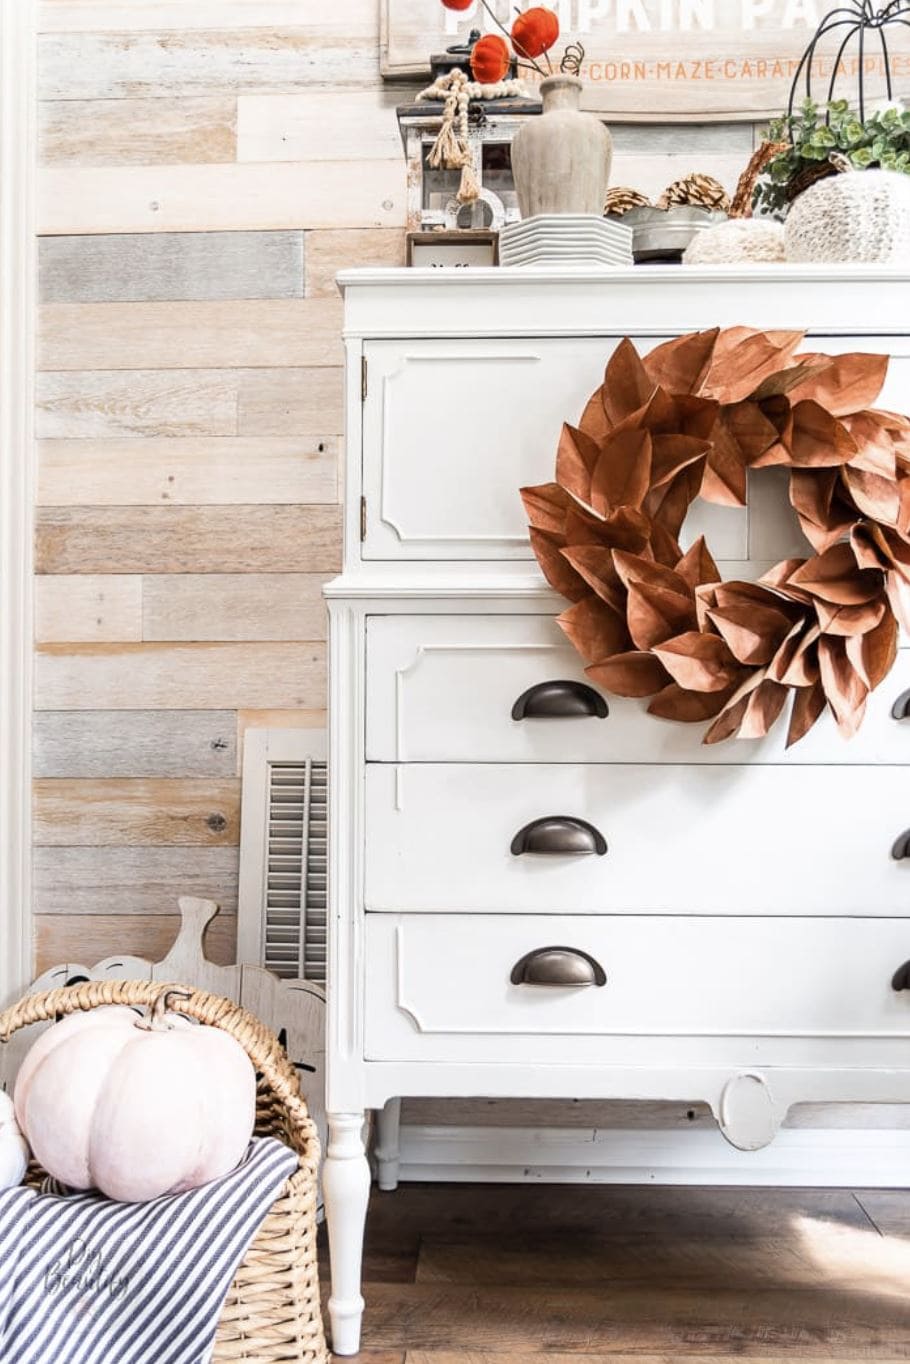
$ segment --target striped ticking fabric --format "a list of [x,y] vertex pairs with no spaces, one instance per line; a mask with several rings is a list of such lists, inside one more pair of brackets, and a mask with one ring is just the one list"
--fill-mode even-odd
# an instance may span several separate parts
[[298,1165],[294,1153],[276,1140],[256,1138],[242,1164],[232,1173],[203,1187],[141,1204],[117,1203],[95,1192],[62,1194],[19,1188],[0,1191],[0,1363],[5,1364],[203,1364],[210,1359],[222,1304],[244,1253],[283,1185]]

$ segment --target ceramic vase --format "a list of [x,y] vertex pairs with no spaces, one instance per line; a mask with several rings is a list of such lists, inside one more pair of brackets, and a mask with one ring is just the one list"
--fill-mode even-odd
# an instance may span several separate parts
[[559,74],[545,79],[540,86],[544,114],[526,120],[512,141],[512,168],[522,218],[542,214],[602,214],[612,161],[612,137],[598,117],[581,111],[580,102],[584,86],[576,76]]

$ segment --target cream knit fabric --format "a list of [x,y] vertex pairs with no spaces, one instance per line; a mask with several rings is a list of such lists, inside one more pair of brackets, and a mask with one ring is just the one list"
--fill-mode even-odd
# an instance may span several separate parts
[[892,172],[870,170],[838,174],[818,182],[797,197],[790,208],[785,224],[786,260],[798,263],[816,262],[829,263],[866,262],[899,264],[910,263],[910,176]]
[[783,224],[769,219],[731,219],[696,233],[683,255],[683,263],[688,265],[780,261],[785,260]]

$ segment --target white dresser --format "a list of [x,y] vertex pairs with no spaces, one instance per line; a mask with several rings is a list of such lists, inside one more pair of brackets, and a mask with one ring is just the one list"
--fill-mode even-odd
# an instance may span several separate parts
[[[379,1109],[380,1183],[393,1188],[398,1096],[472,1096],[707,1101],[729,1141],[748,1151],[770,1142],[792,1103],[910,1100],[910,997],[892,984],[910,954],[910,864],[892,853],[910,823],[910,722],[891,713],[910,684],[910,649],[873,697],[859,737],[846,744],[826,717],[789,753],[780,724],[765,741],[701,747],[702,728],[650,718],[641,703],[597,693],[553,618],[566,604],[547,589],[531,554],[519,487],[551,480],[561,422],[577,420],[619,338],[630,336],[643,348],[676,334],[719,325],[809,330],[814,349],[886,351],[894,357],[880,406],[910,409],[910,276],[867,269],[665,268],[592,274],[567,271],[359,271],[342,275],[348,372],[344,573],[326,588],[330,615],[330,989],[325,1190],[334,1277],[329,1305],[337,1354],[357,1353],[361,1318],[360,1257],[369,1181],[361,1133],[365,1109]],[[684,530],[684,544],[703,531],[725,577],[747,576],[788,555],[808,553],[776,470],[752,479],[748,511],[697,505]]]

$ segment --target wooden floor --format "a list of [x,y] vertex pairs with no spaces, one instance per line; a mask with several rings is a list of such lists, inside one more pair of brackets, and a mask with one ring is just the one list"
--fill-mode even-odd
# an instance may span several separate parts
[[719,1189],[654,1187],[407,1185],[395,1193],[373,1193],[368,1226],[365,1278],[366,1314],[362,1364],[667,1364],[675,1361],[731,1364],[735,1360],[910,1360],[910,1192]]

